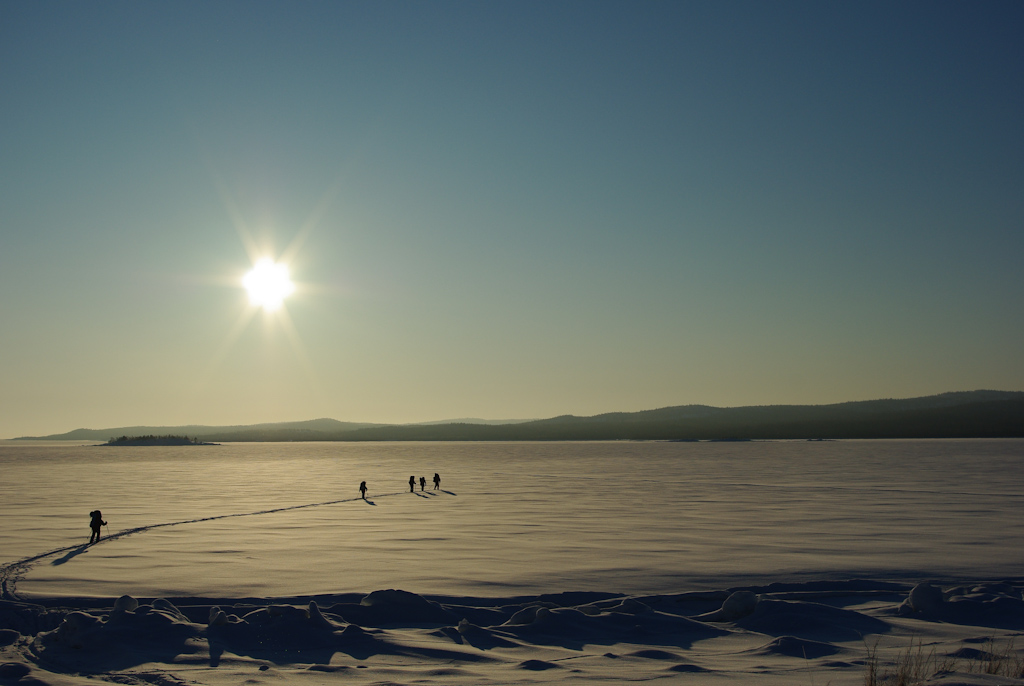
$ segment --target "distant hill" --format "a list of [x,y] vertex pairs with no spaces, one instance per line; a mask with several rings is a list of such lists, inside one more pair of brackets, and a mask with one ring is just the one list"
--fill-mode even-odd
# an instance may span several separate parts
[[1024,392],[984,391],[956,392],[918,398],[863,401],[824,405],[780,405],[722,408],[700,405],[677,406],[636,412],[618,412],[585,417],[566,415],[547,419],[497,424],[468,420],[410,425],[362,424],[327,419],[246,426],[131,427],[97,430],[83,429],[36,439],[106,440],[114,435],[182,433],[209,441],[513,441],[560,440],[698,440],[860,438],[947,438],[1024,437]]
[[[210,440],[211,436],[234,436],[228,441],[330,440],[322,437],[357,429],[386,426],[381,424],[344,422],[328,418],[310,420],[250,425],[215,426],[197,425],[173,426],[135,426],[99,429],[82,428],[60,434],[35,437],[22,437],[15,440],[69,440],[106,441],[113,437],[127,435],[131,436],[152,435],[185,435]],[[308,438],[291,438],[285,436],[301,436]]]
[[401,440],[695,440],[848,438],[933,438],[1024,437],[1024,392],[977,391],[945,394],[914,399],[865,401],[815,406],[762,406],[721,408],[699,405],[678,406],[630,413],[610,413],[588,417],[564,416],[506,426],[479,426],[464,424],[425,426],[390,426],[359,429],[333,438],[344,441]]

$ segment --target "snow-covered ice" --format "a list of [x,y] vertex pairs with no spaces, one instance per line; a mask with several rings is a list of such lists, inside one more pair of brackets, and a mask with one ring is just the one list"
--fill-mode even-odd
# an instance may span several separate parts
[[[280,444],[162,447],[1,444],[0,572],[6,593],[0,609],[0,683],[92,683],[91,674],[121,683],[435,683],[440,684],[584,682],[655,679],[699,683],[864,683],[873,656],[880,674],[913,649],[934,683],[996,683],[981,671],[1019,670],[1021,653],[1011,642],[1024,628],[1022,502],[1024,495],[1024,440],[713,443]],[[99,508],[110,525],[99,545],[87,546],[89,511]],[[408,493],[408,475],[427,476],[428,490]],[[1022,683],[1018,674],[998,676],[998,683]],[[442,475],[441,490],[429,488],[434,471]],[[363,479],[369,488],[365,503],[356,489]]]

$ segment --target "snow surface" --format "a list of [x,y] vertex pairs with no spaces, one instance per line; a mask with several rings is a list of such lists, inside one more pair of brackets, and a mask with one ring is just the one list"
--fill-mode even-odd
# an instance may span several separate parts
[[[120,683],[543,683],[571,679],[584,683],[656,679],[692,683],[863,684],[872,651],[883,673],[907,650],[916,650],[925,678],[936,683],[1019,683],[1020,652],[1010,641],[1024,629],[1022,501],[1024,497],[1024,440],[703,443],[263,444],[131,448],[6,442],[0,445],[0,508],[5,526],[0,533],[0,683],[95,683],[90,674]],[[99,508],[110,525],[101,542],[88,547],[88,512]],[[408,493],[408,475],[427,476],[427,491]],[[440,491],[429,488],[434,471],[443,476]],[[361,480],[369,484],[367,502],[357,498]]]

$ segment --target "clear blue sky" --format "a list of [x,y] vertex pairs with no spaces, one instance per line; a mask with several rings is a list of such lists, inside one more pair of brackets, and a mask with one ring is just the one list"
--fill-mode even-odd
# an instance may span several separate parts
[[[409,422],[461,417],[516,418],[637,410],[679,404],[813,404],[978,389],[1024,389],[1024,2],[918,2],[47,2],[0,3],[0,437],[137,424],[235,424],[331,417],[356,421]],[[287,260],[298,289],[276,314],[253,313],[239,279],[262,253]]]

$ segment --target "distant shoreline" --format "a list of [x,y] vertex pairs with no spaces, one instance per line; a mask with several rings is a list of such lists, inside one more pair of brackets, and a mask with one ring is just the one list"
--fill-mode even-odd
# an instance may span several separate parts
[[111,435],[126,437],[163,434],[188,435],[202,442],[308,442],[315,441],[356,442],[407,441],[593,441],[620,440],[691,441],[1000,438],[1024,438],[1024,392],[983,390],[949,393],[910,399],[887,399],[823,405],[775,405],[722,408],[703,405],[686,405],[634,412],[619,412],[588,416],[564,415],[547,419],[502,423],[485,423],[481,420],[418,424],[377,424],[346,422],[330,419],[229,426],[129,427],[102,429],[79,429],[61,434],[19,437],[11,440],[76,440],[107,441]]

